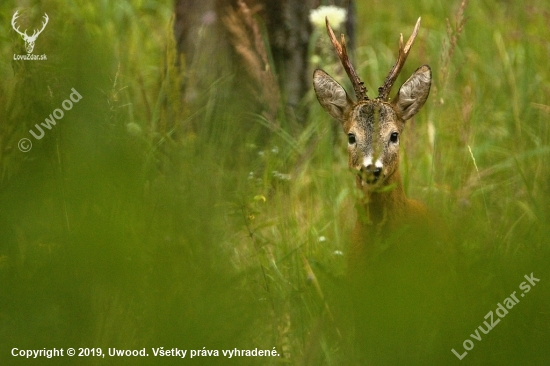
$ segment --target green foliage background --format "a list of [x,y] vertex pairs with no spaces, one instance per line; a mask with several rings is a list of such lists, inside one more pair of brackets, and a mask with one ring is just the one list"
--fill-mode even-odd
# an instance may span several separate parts
[[[79,358],[77,364],[218,364],[353,364],[353,354],[346,345],[346,306],[337,301],[346,295],[345,257],[355,217],[353,176],[346,168],[345,137],[318,105],[312,92],[306,98],[310,117],[294,129],[281,117],[282,130],[269,133],[261,116],[251,116],[233,97],[231,73],[213,82],[191,103],[180,95],[180,82],[194,70],[178,70],[171,25],[173,5],[169,2],[132,0],[95,2],[51,0],[27,3],[21,22],[36,24],[46,11],[51,21],[38,39],[34,54],[47,54],[48,61],[14,61],[12,54],[24,54],[23,43],[9,23],[18,3],[5,0],[0,6],[0,315],[0,364],[32,363],[11,357],[11,348],[29,349],[87,347],[134,349],[157,347],[191,349],[277,349],[281,357],[228,359]],[[467,364],[546,364],[550,359],[547,343],[550,335],[548,248],[549,227],[550,49],[550,3],[540,0],[521,2],[489,0],[469,4],[465,9],[465,26],[461,29],[459,1],[422,0],[398,5],[384,1],[358,2],[357,66],[370,91],[375,91],[394,61],[400,31],[407,37],[417,17],[422,16],[421,30],[398,84],[423,63],[431,64],[435,83],[425,108],[405,127],[401,166],[408,196],[423,200],[449,224],[457,251],[457,278],[463,289],[455,309],[462,317],[449,319],[448,348],[435,350],[451,364],[458,361],[449,348],[459,349],[489,310],[517,289],[525,274],[533,274],[542,281],[461,362]],[[39,141],[28,133],[67,99],[73,87],[84,97]],[[23,154],[16,146],[21,137],[32,139],[32,151]],[[74,365],[75,359],[63,358],[51,362]]]

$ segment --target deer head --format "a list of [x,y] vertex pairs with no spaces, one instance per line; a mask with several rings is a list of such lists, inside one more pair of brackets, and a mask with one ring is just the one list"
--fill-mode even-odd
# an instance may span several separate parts
[[388,100],[389,93],[403,66],[419,29],[420,17],[407,43],[403,46],[403,36],[400,37],[398,59],[386,78],[384,84],[378,89],[379,95],[374,99],[368,99],[367,91],[352,65],[347,54],[345,39],[342,34],[340,43],[336,38],[327,19],[326,24],[328,34],[344,68],[353,85],[357,102],[353,101],[342,86],[322,70],[318,69],[314,71],[313,80],[315,92],[320,103],[327,113],[339,121],[348,137],[349,167],[358,172],[357,182],[360,187],[365,190],[390,184],[399,177],[398,170],[400,136],[406,121],[412,117],[421,109],[428,97],[431,84],[431,68],[426,65],[419,67],[400,88],[393,100]]
[[16,20],[19,16],[17,10],[16,13],[13,15],[11,23],[13,28],[23,39],[25,43],[26,52],[31,54],[34,48],[35,42],[40,33],[44,30],[49,20],[48,16],[45,12],[44,17],[44,21],[40,30],[34,30],[33,34],[29,37],[26,33],[26,29],[24,32],[19,31],[19,27],[16,24]]

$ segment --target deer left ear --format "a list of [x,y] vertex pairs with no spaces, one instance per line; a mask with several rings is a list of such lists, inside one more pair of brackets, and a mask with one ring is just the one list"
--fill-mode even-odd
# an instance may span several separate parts
[[392,103],[396,112],[401,119],[405,121],[411,118],[422,108],[428,97],[430,90],[432,77],[430,68],[427,64],[417,69],[405,83],[400,88]]

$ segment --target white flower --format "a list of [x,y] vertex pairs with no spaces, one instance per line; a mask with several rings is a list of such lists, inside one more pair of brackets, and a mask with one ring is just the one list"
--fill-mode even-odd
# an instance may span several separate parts
[[311,63],[315,65],[317,65],[321,63],[322,61],[321,57],[317,55],[313,55],[310,60]]
[[338,29],[344,22],[346,18],[347,13],[346,9],[334,6],[321,6],[316,9],[312,10],[309,17],[310,21],[314,27],[325,29],[325,17],[328,17],[330,24],[333,29]]
[[286,174],[280,173],[277,171],[272,171],[272,176],[280,180],[289,181],[291,180],[291,178],[290,174]]
[[142,131],[141,127],[137,124],[133,122],[130,122],[126,124],[126,129],[128,134],[132,136],[137,136],[141,135]]

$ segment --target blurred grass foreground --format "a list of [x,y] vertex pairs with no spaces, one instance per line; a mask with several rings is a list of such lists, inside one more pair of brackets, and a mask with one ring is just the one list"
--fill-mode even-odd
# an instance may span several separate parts
[[[95,2],[52,0],[26,2],[9,0],[0,5],[0,364],[155,365],[159,364],[326,365],[403,364],[542,365],[550,363],[550,272],[549,268],[550,120],[550,2],[541,0],[465,2],[428,0],[397,5],[377,0],[355,3],[354,62],[368,89],[375,91],[395,61],[399,32],[407,38],[419,15],[423,25],[398,84],[422,64],[431,64],[435,81],[425,108],[404,127],[401,167],[407,195],[425,202],[448,226],[450,242],[456,253],[443,284],[427,267],[419,277],[392,261],[376,263],[377,281],[361,290],[348,286],[346,262],[358,195],[346,163],[345,137],[337,123],[321,110],[310,87],[299,91],[289,65],[278,62],[277,35],[276,24],[255,14],[282,2],[247,1],[248,8],[219,1],[205,13],[181,12],[199,19],[189,33],[187,50],[173,34],[179,23],[173,2],[132,0]],[[307,77],[320,65],[345,84],[345,77],[331,50],[326,49],[325,31],[307,25],[309,37],[305,39]],[[29,360],[12,354],[14,350],[70,349],[100,348],[106,357],[63,357]],[[38,29],[46,12],[50,21],[36,40],[34,55],[47,55],[45,60],[21,60],[14,55],[26,55],[24,40],[10,25],[16,9],[20,31]],[[487,334],[477,331],[498,308],[515,290],[519,300]],[[420,280],[435,284],[427,299],[397,284]],[[275,350],[277,355],[223,357],[222,350]],[[186,358],[152,356],[158,348],[188,350]],[[108,356],[109,349],[147,351],[150,356]],[[519,285],[530,275],[541,280],[524,293]],[[215,38],[222,27],[228,34],[225,49]],[[431,303],[432,296],[446,299],[440,304]]]

